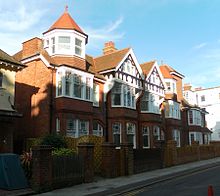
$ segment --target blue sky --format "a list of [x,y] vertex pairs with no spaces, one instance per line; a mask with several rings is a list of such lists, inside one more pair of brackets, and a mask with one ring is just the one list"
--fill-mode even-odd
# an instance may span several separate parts
[[35,36],[42,37],[42,32],[46,31],[58,18],[63,13],[65,5],[69,5],[69,12],[74,19],[78,24],[89,36],[89,42],[87,46],[87,54],[98,56],[101,54],[104,43],[111,40],[115,42],[116,48],[121,49],[127,47],[132,47],[137,58],[140,63],[152,60],[157,60],[159,64],[162,62],[168,64],[185,76],[184,82],[193,84],[193,86],[211,87],[220,86],[220,25],[219,21],[220,15],[220,0],[115,0],[110,0],[106,1],[100,0],[85,0],[81,1],[73,0],[9,0],[7,1],[0,1],[0,38],[1,48],[9,54],[13,54],[20,50],[22,42]]

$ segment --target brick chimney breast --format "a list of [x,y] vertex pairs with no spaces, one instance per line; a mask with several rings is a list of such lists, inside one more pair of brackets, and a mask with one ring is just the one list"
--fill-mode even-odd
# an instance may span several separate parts
[[33,56],[34,55],[38,53],[39,53],[42,48],[42,40],[40,38],[34,37],[36,38],[33,38],[27,41],[23,42],[22,58],[22,59]]
[[104,44],[103,53],[105,55],[112,53],[118,50],[115,48],[115,43],[112,41],[108,41],[110,42],[107,42]]

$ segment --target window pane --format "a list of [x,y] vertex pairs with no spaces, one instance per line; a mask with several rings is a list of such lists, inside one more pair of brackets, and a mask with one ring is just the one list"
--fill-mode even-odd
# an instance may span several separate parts
[[90,78],[86,78],[86,99],[90,100]]
[[94,83],[93,88],[93,103],[95,106],[99,106],[99,85],[98,85]]
[[68,36],[59,36],[58,38],[58,42],[61,43],[68,43],[66,44],[70,43],[70,37]]
[[82,45],[82,41],[81,40],[76,38],[75,41],[75,45],[81,47]]
[[82,51],[81,53],[81,48],[75,47],[75,52],[77,55],[81,55]]
[[75,75],[74,78],[74,96],[80,98],[82,97],[82,89],[81,76]]
[[149,136],[147,135],[143,135],[143,146],[145,147],[149,147],[149,142],[148,139],[149,141]]

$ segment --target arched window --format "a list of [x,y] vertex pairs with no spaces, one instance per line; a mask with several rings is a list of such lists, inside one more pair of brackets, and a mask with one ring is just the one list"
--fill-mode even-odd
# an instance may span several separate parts
[[0,87],[3,87],[3,73],[0,72]]

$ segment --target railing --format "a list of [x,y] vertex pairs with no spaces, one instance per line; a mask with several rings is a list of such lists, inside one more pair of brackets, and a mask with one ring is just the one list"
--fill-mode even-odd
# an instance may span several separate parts
[[52,176],[53,188],[58,188],[68,186],[70,186],[84,182],[83,181],[83,162],[82,157],[76,154],[77,155],[65,156],[52,156]]

